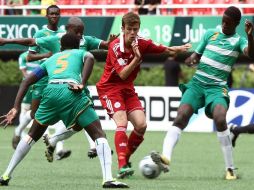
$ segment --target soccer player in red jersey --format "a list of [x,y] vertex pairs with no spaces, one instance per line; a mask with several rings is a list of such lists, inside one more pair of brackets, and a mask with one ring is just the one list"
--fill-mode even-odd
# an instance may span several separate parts
[[[134,81],[140,69],[140,65],[143,55],[151,53],[166,53],[172,56],[180,52],[186,51],[190,48],[190,44],[180,46],[168,47],[153,43],[152,40],[143,38],[138,35],[140,27],[140,19],[138,15],[132,12],[129,12],[122,17],[122,33],[119,38],[110,43],[103,75],[100,80],[96,85],[100,100],[103,106],[114,121],[116,125],[115,141],[115,145],[118,158],[118,168],[119,166],[118,178],[124,178],[133,175],[134,171],[130,165],[129,158],[143,141],[147,125],[143,107],[142,106],[134,87],[133,81]],[[126,132],[128,121],[129,121],[133,124],[134,128],[129,137],[127,136]]]

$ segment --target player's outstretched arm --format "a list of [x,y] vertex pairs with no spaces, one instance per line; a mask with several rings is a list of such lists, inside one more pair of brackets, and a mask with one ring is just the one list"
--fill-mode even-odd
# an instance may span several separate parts
[[254,59],[254,46],[253,31],[253,23],[252,23],[248,20],[246,18],[245,25],[245,31],[247,35],[248,42],[248,46],[246,49],[245,47],[244,54],[253,59]]
[[35,39],[31,38],[22,38],[12,39],[0,38],[0,45],[11,44],[17,44],[27,46],[35,46],[36,44]]
[[51,52],[40,54],[33,52],[29,51],[27,58],[27,60],[28,62],[40,60],[46,58],[48,58],[52,56],[52,52]]
[[19,88],[15,101],[14,106],[7,114],[0,117],[1,121],[0,125],[4,124],[4,127],[12,123],[12,122],[15,118],[20,110],[21,104],[24,97],[27,92],[30,85],[33,84],[42,78],[47,73],[39,67],[32,72],[32,73],[27,76],[25,80],[23,80]]
[[172,56],[175,56],[179,53],[187,52],[192,46],[190,43],[185,44],[180,46],[175,46],[167,47],[166,52],[167,53]]
[[81,92],[84,88],[87,83],[88,80],[92,72],[94,63],[94,56],[89,52],[87,52],[84,58],[84,65],[82,73],[82,84],[79,84],[69,83],[69,87],[68,88],[73,91],[76,92]]
[[102,40],[100,44],[99,50],[100,49],[108,49],[109,44],[117,38],[119,38],[117,37],[121,34],[114,35],[116,34],[110,34],[109,40],[107,41]]

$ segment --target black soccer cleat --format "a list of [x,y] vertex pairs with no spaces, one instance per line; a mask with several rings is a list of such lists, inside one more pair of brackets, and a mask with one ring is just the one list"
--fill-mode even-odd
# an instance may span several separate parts
[[114,180],[110,181],[107,181],[103,183],[102,187],[105,188],[129,188],[129,186],[127,184]]
[[71,150],[62,150],[57,153],[56,154],[56,160],[61,160],[65,158],[68,158],[71,154]]
[[8,184],[11,178],[7,176],[1,176],[0,179],[0,186],[8,186]]
[[96,157],[97,157],[97,153],[96,148],[92,148],[88,151],[87,156],[91,159],[92,159]]
[[232,146],[235,147],[237,138],[239,137],[239,133],[236,132],[236,127],[238,126],[233,124],[229,126],[230,132],[231,132],[231,136]]
[[45,155],[48,161],[49,162],[53,162],[54,156],[53,157],[54,153],[55,147],[51,146],[49,142],[49,137],[47,134],[43,136],[43,140],[46,145]]

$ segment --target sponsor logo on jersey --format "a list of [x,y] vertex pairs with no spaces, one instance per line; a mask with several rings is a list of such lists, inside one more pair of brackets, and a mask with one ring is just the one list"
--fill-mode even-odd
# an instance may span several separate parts
[[119,108],[121,106],[120,102],[115,102],[114,106],[115,108]]

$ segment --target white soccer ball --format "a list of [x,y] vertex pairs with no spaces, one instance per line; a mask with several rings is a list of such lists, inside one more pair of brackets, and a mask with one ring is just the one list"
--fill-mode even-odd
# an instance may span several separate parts
[[145,157],[140,161],[139,165],[139,169],[143,176],[149,179],[153,179],[158,177],[160,175],[161,171],[158,165],[154,163],[150,155]]

